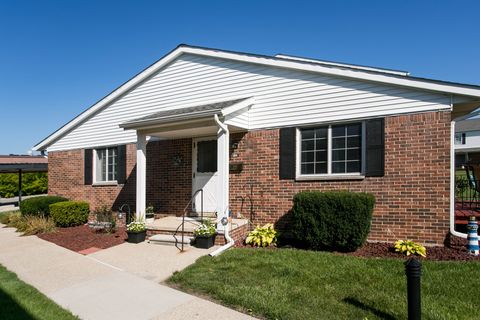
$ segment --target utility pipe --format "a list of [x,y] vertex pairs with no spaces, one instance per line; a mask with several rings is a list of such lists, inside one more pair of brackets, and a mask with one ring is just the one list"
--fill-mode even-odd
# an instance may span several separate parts
[[[229,205],[227,200],[225,208],[225,212],[223,212],[223,216],[221,219],[221,221],[224,226],[224,235],[227,242],[226,244],[209,254],[212,258],[219,255],[234,245],[234,240],[230,237],[229,232]],[[229,139],[229,131],[227,126],[220,121],[217,114],[215,114],[214,119],[219,128],[223,131],[226,136],[226,143],[228,149]],[[227,153],[223,156],[227,157],[227,161],[223,161],[222,163],[227,169],[222,171],[226,172],[227,185],[227,197],[228,195],[228,183],[229,185],[228,176],[228,163],[227,165],[229,154],[227,148]],[[218,150],[223,153],[223,150]]]

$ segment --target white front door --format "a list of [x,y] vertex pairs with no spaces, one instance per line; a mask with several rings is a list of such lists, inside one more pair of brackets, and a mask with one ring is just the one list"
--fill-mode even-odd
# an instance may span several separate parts
[[[193,188],[192,193],[195,194],[198,190],[203,189],[203,213],[212,213],[217,211],[217,202],[216,198],[218,177],[217,170],[217,141],[216,137],[210,137],[208,138],[201,138],[193,139],[193,153],[192,157],[193,171],[193,179],[192,184]],[[200,214],[202,206],[202,196],[200,191],[195,196],[193,204],[193,211]]]

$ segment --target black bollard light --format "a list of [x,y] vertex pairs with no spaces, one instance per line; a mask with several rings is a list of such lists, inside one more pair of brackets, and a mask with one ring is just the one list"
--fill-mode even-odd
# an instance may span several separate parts
[[405,271],[407,279],[407,291],[408,313],[408,320],[421,320],[421,266],[422,268],[421,262],[415,258],[411,258],[405,262]]

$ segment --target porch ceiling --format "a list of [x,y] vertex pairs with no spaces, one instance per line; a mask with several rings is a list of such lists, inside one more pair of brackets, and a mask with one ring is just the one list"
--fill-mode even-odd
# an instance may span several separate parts
[[453,106],[451,115],[451,119],[457,121],[462,120],[471,116],[473,115],[471,113],[475,111],[476,109],[480,108],[480,100],[477,100],[479,101],[460,103],[454,103]]

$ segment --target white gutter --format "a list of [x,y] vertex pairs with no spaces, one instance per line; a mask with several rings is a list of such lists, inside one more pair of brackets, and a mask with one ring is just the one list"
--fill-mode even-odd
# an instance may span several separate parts
[[455,138],[455,121],[451,121],[450,145],[450,233],[455,236],[463,238],[467,238],[467,234],[459,232],[455,230],[455,150],[454,146]]
[[[223,212],[223,216],[221,219],[224,226],[224,235],[227,242],[226,244],[209,254],[212,258],[219,255],[234,245],[234,240],[230,237],[229,232],[229,213],[228,215],[229,206],[228,199],[225,208],[225,212]],[[229,131],[227,126],[220,121],[217,114],[215,114],[214,119],[218,126],[223,130],[226,135],[228,140],[229,135]],[[226,162],[221,164],[227,166],[227,196],[228,194],[228,158]],[[227,139],[227,146],[229,142]],[[228,157],[228,152],[226,156]],[[224,220],[222,219],[227,218]]]

